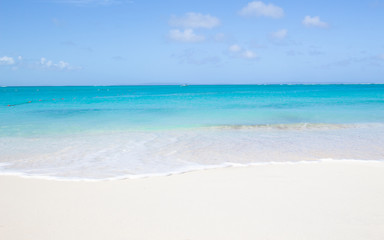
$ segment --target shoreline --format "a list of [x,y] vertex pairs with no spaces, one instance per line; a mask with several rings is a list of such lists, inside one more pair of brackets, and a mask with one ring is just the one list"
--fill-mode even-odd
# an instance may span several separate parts
[[346,161],[325,161],[313,163],[277,164],[261,164],[244,167],[231,167],[191,172],[163,177],[154,177],[113,181],[57,181],[11,176],[0,176],[0,187],[2,195],[0,199],[0,235],[8,240],[19,239],[191,239],[357,239],[383,239],[384,233],[384,163],[379,161]]
[[170,172],[158,173],[136,174],[106,178],[99,178],[101,179],[93,178],[69,177],[47,176],[36,174],[28,174],[20,172],[0,172],[0,177],[15,177],[29,179],[46,180],[50,181],[77,182],[91,182],[118,181],[131,180],[153,178],[165,177],[169,177],[191,173],[195,172],[215,170],[219,170],[225,168],[242,168],[258,166],[279,165],[313,164],[330,163],[335,162],[342,163],[340,162],[349,163],[384,163],[384,159],[374,160],[350,159],[319,159],[317,160],[289,161],[269,161],[263,162],[241,163],[236,163],[228,162],[217,165],[201,165],[197,167],[191,167]]

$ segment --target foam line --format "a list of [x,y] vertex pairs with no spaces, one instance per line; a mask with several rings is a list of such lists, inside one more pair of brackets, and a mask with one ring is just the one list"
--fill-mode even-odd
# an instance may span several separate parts
[[221,164],[215,165],[198,165],[193,167],[183,168],[179,170],[160,173],[143,174],[131,175],[125,175],[113,177],[96,179],[98,178],[63,177],[48,176],[36,174],[29,174],[21,172],[11,171],[2,172],[0,169],[0,176],[15,176],[24,178],[35,179],[39,179],[59,181],[82,181],[89,182],[112,181],[119,180],[151,178],[154,177],[163,177],[176,175],[183,174],[191,172],[208,170],[232,167],[236,168],[241,167],[262,166],[271,165],[295,165],[308,164],[331,163],[353,163],[368,164],[377,163],[384,164],[384,159],[380,160],[371,160],[349,159],[334,159],[329,158],[325,159],[322,159],[310,161],[292,161],[270,162],[262,162],[242,164],[243,163],[233,163],[229,162]]

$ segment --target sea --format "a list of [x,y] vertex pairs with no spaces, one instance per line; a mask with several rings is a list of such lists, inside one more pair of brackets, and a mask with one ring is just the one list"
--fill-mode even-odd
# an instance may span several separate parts
[[293,163],[312,161],[335,160],[384,161],[384,84],[335,84],[287,85],[192,85],[123,86],[13,87],[0,87],[0,174],[68,180],[101,180],[135,178],[175,174],[198,170],[231,166],[244,166],[256,164]]

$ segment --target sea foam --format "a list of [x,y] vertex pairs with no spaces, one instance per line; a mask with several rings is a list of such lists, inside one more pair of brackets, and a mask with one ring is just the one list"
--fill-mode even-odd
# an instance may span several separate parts
[[0,139],[0,145],[4,150],[1,157],[4,163],[0,168],[0,173],[15,172],[25,174],[74,179],[109,179],[164,175],[214,167],[230,165],[276,162],[289,162],[316,161],[322,159],[346,159],[379,160],[384,159],[384,138],[378,138],[384,134],[384,127],[369,127],[365,126],[352,128],[317,128],[313,129],[289,128],[282,130],[278,128],[204,128],[146,131],[134,131],[99,133],[60,136],[60,138],[50,137],[29,138],[23,137],[4,137]]

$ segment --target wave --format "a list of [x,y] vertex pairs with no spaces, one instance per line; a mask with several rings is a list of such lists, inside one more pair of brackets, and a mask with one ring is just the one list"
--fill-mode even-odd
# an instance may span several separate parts
[[336,129],[359,128],[382,127],[384,127],[384,123],[352,123],[348,124],[328,123],[290,123],[286,124],[263,124],[241,125],[221,125],[207,126],[204,128],[216,129],[221,130],[219,129],[226,130],[241,130],[263,129],[286,130],[327,130]]
[[156,173],[123,175],[119,176],[103,178],[92,178],[70,177],[64,177],[52,176],[37,174],[30,174],[23,172],[10,171],[8,172],[0,172],[0,176],[15,176],[25,178],[38,179],[60,181],[73,181],[96,182],[107,181],[126,180],[130,180],[147,178],[156,177],[163,177],[184,174],[199,171],[218,169],[233,167],[233,168],[242,167],[263,166],[270,165],[291,165],[308,164],[331,163],[341,162],[346,163],[353,163],[368,164],[377,163],[384,164],[384,159],[380,160],[373,160],[351,159],[334,159],[328,158],[326,159],[313,160],[301,161],[281,161],[244,163],[240,163],[226,162],[221,164],[213,165],[201,165],[191,166],[172,171]]

